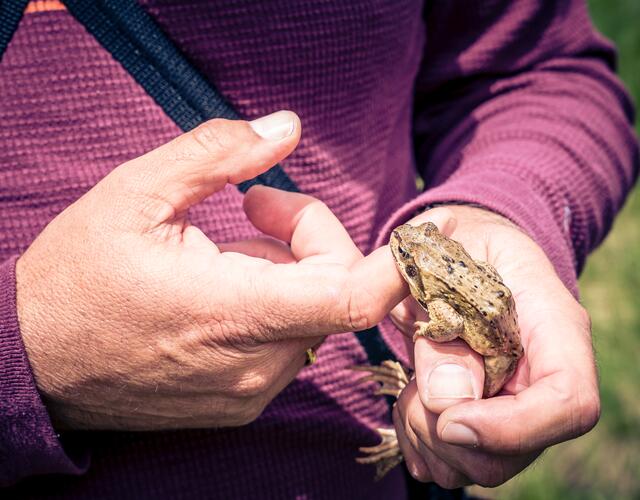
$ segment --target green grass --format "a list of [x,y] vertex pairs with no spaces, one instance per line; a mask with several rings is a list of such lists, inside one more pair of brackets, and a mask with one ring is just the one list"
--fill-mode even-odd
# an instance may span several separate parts
[[[589,259],[580,281],[582,300],[592,317],[594,341],[599,367],[601,383],[602,413],[601,421],[591,433],[576,440],[552,448],[532,467],[505,485],[494,490],[472,489],[473,493],[485,497],[527,499],[640,499],[640,362],[640,220],[640,191],[637,187],[631,194],[605,242]],[[636,101],[640,104],[640,0],[590,0],[589,5],[595,23],[606,36],[615,41],[619,51],[619,72]]]

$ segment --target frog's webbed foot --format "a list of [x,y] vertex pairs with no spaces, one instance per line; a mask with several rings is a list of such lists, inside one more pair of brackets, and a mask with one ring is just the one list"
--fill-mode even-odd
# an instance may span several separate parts
[[414,341],[419,337],[424,336],[436,342],[448,342],[457,338],[464,332],[464,321],[461,315],[452,307],[447,302],[437,299],[426,304],[426,310],[429,316],[428,321],[416,321],[415,325],[416,329],[413,339]]
[[383,478],[389,471],[402,462],[403,458],[399,446],[395,429],[378,428],[377,432],[381,435],[382,441],[379,445],[370,447],[362,447],[358,449],[366,456],[356,458],[356,462],[363,464],[376,464],[376,471],[375,480],[377,481]]
[[387,360],[379,366],[364,365],[351,367],[352,370],[369,372],[370,374],[360,379],[359,382],[373,381],[382,384],[375,392],[376,395],[388,395],[397,398],[409,382],[407,374],[401,364],[395,361]]
[[[356,462],[363,464],[376,464],[375,480],[378,481],[403,460],[399,446],[395,429],[378,428],[377,431],[380,435],[382,440],[380,444],[370,447],[362,447],[358,449],[366,456],[356,458]],[[388,395],[397,398],[409,382],[407,373],[399,362],[388,360],[377,366],[353,366],[353,370],[368,372],[369,374],[360,379],[360,382],[373,381],[381,384],[376,391],[375,395]]]

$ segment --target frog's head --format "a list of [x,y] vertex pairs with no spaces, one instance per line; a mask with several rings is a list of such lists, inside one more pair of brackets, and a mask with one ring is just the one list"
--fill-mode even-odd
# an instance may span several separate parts
[[425,307],[425,302],[433,295],[439,296],[445,293],[460,295],[464,293],[464,289],[456,290],[453,281],[458,277],[457,268],[460,267],[462,271],[467,272],[467,263],[473,262],[463,249],[460,244],[442,235],[435,224],[429,222],[416,226],[405,224],[396,228],[392,233],[390,240],[390,247],[400,273],[410,286],[412,295]]
[[[441,248],[442,240],[445,239],[439,231],[436,225],[431,222],[427,222],[417,226],[413,226],[409,224],[405,224],[397,227],[393,231],[390,238],[390,247],[395,259],[398,264],[415,265],[417,261],[427,254],[433,254],[432,257],[438,257],[442,252]],[[407,274],[413,274],[410,267]]]
[[441,236],[436,226],[431,221],[418,226],[414,226],[407,224],[402,225],[394,229],[390,238],[390,247],[400,273],[410,286],[414,296],[422,295],[424,286],[422,280],[426,270],[422,268],[424,259],[428,253],[434,252],[433,258],[435,258],[436,246],[434,240]]
[[483,321],[489,322],[502,316],[513,301],[512,295],[495,269],[487,263],[475,262],[460,243],[441,234],[433,223],[426,223],[419,226],[401,225],[393,231],[390,240],[390,247],[400,272],[409,285],[413,296],[422,306],[436,298],[442,299],[457,310],[467,308],[482,316]]

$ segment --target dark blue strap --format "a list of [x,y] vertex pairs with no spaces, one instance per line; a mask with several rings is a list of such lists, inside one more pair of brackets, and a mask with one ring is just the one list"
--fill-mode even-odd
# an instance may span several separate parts
[[5,51],[15,32],[25,10],[29,0],[0,0],[0,62]]
[[[137,2],[130,0],[107,0],[99,1],[77,0],[63,0],[70,12],[127,71],[145,90],[177,125],[184,131],[190,130],[208,119],[219,117],[236,119],[240,117],[220,94],[202,76],[175,47]],[[258,183],[289,191],[298,191],[296,186],[280,166],[276,165],[254,179],[242,183],[237,186],[242,192],[246,192],[250,186]]]

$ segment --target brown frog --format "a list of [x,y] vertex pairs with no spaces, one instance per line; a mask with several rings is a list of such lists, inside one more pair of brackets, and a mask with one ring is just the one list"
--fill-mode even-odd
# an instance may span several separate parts
[[400,226],[393,231],[390,241],[390,247],[400,272],[409,285],[412,295],[428,313],[429,321],[416,323],[415,337],[424,336],[436,342],[446,342],[459,337],[484,358],[485,376],[484,397],[490,397],[496,394],[513,374],[523,351],[520,338],[514,301],[510,290],[506,287],[497,271],[488,263],[474,261],[459,243],[441,234],[433,223],[426,223],[416,227],[407,224]]
[[[483,356],[485,372],[484,397],[490,397],[496,394],[514,373],[519,359],[523,354],[513,296],[495,269],[487,263],[474,261],[459,243],[441,234],[433,223],[428,222],[419,226],[403,225],[396,228],[391,235],[390,247],[400,273],[410,286],[411,294],[428,313],[428,321],[416,321],[414,339],[423,336],[437,342],[446,342],[460,337],[475,351]],[[377,479],[402,460],[394,430],[378,429],[383,439],[381,445],[360,449],[369,456],[356,459],[361,463],[377,463]],[[379,367],[356,367],[372,373],[362,380],[373,380],[383,384],[377,393],[397,396],[408,382],[406,374],[400,364],[387,360]]]

